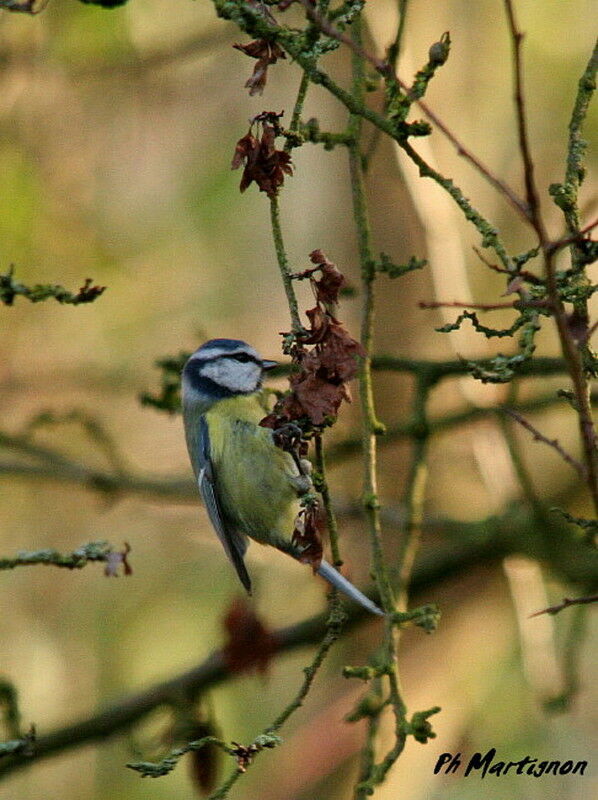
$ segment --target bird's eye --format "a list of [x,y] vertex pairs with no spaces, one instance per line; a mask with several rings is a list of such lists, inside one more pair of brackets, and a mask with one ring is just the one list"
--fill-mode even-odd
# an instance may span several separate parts
[[236,360],[242,363],[246,363],[253,359],[246,353],[239,353],[234,356],[235,360]]

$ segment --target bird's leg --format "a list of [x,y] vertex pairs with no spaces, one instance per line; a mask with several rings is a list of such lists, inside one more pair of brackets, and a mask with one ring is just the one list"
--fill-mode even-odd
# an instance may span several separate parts
[[294,487],[300,496],[313,491],[313,485],[311,479],[311,464],[306,458],[302,458],[303,433],[300,427],[293,423],[289,422],[276,429],[272,433],[273,441],[275,445],[291,455],[299,474],[295,478],[291,478]]

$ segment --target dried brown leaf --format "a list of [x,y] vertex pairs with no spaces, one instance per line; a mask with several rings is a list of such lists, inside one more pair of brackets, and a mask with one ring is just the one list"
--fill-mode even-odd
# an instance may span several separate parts
[[335,264],[329,260],[321,250],[317,249],[310,253],[310,260],[317,265],[321,272],[321,276],[320,280],[313,280],[317,300],[325,304],[338,304],[339,290],[347,285],[346,279]]
[[255,159],[257,151],[259,150],[259,141],[250,131],[238,141],[235,147],[235,152],[231,164],[231,169],[237,169],[245,162]]
[[320,565],[323,556],[322,535],[325,525],[322,509],[319,504],[315,504],[302,508],[296,518],[292,539],[293,543],[301,552],[299,560],[303,563],[311,565],[315,572]]
[[322,425],[331,417],[335,417],[342,401],[348,398],[345,386],[341,384],[334,384],[310,372],[301,376],[299,381],[293,381],[294,394],[303,412],[302,416],[308,416],[314,425]]
[[266,84],[267,78],[267,71],[270,64],[274,64],[277,60],[286,58],[284,51],[276,44],[263,39],[258,39],[244,45],[240,44],[233,44],[233,47],[239,50],[249,56],[258,59],[252,74],[245,84],[245,87],[250,89],[250,95],[261,94]]
[[278,189],[284,184],[284,174],[293,175],[290,153],[275,149],[275,128],[263,121],[263,130],[261,139],[257,140],[250,132],[237,143],[231,165],[232,169],[236,169],[244,163],[244,170],[240,185],[241,193],[254,181],[257,183],[259,189],[272,198],[278,193]]
[[320,365],[326,372],[329,379],[347,382],[356,376],[358,369],[357,356],[365,356],[365,351],[361,344],[354,339],[342,324],[336,320],[332,319],[328,327],[326,336],[319,349],[319,359]]
[[230,670],[237,673],[255,669],[262,674],[266,673],[271,659],[276,649],[275,641],[270,631],[257,616],[246,599],[238,597],[233,601],[224,619],[224,627],[228,637],[228,641],[223,648],[223,655],[225,663]]

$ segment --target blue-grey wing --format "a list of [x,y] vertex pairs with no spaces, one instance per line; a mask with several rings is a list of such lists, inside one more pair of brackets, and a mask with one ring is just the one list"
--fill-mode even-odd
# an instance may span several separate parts
[[199,454],[199,463],[198,486],[212,524],[230,560],[233,564],[242,583],[248,592],[251,592],[251,581],[244,563],[244,556],[247,546],[246,538],[228,524],[222,509],[218,493],[217,478],[212,460],[210,456],[210,443],[208,425],[204,415],[200,416]]

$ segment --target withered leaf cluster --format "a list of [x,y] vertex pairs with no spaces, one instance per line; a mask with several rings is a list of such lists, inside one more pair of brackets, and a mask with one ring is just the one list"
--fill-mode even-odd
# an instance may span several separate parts
[[269,65],[276,63],[277,60],[287,58],[284,52],[276,42],[270,42],[264,39],[258,39],[245,44],[233,44],[234,48],[239,50],[248,56],[257,59],[253,72],[249,79],[245,82],[245,87],[249,89],[249,95],[262,94],[267,81],[267,74]]
[[292,539],[293,544],[297,547],[301,554],[299,560],[303,563],[311,565],[315,572],[318,568],[323,556],[322,533],[325,527],[325,521],[322,508],[319,503],[315,502],[302,508],[296,518]]
[[[240,184],[240,191],[244,192],[253,181],[257,183],[259,190],[264,192],[271,198],[276,196],[280,187],[284,182],[284,175],[293,175],[290,154],[282,150],[276,150],[275,139],[278,131],[276,124],[271,124],[271,119],[282,115],[274,115],[270,112],[265,112],[252,122],[247,134],[237,142],[231,165],[232,170],[244,165],[243,175]],[[261,124],[262,132],[260,139],[252,133],[252,129],[254,124]]]
[[267,670],[271,659],[276,650],[276,644],[274,638],[268,629],[257,616],[245,598],[236,598],[231,605],[223,621],[224,627],[227,634],[227,642],[223,648],[224,661],[231,672],[239,673],[254,669],[263,675]]
[[243,773],[245,772],[252,762],[255,755],[265,748],[271,748],[275,746],[275,742],[273,741],[255,742],[247,746],[246,746],[234,741],[232,742],[233,748],[230,753],[235,756],[239,771]]
[[294,275],[296,279],[309,278],[316,298],[316,306],[306,311],[310,327],[297,335],[291,353],[296,368],[289,378],[290,390],[276,405],[272,413],[261,424],[267,427],[277,428],[291,421],[309,422],[313,426],[322,426],[333,421],[343,400],[351,401],[347,383],[357,374],[358,366],[357,357],[365,355],[363,348],[351,335],[333,313],[338,302],[339,291],[345,284],[345,278],[334,263],[329,260],[321,250],[315,250],[309,255],[314,267]]

